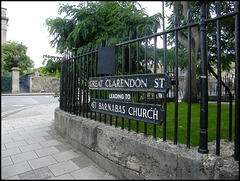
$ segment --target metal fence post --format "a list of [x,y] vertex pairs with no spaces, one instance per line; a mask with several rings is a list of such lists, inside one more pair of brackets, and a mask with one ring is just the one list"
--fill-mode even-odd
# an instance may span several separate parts
[[77,48],[73,48],[74,53],[73,57],[72,70],[72,85],[73,83],[72,87],[73,85],[72,90],[72,110],[71,114],[75,114],[75,106],[76,92],[75,94],[76,90],[75,92],[76,84],[76,80],[75,82],[76,76],[76,60],[77,52]]
[[64,80],[63,73],[63,64],[65,60],[65,56],[64,56],[61,61],[61,68],[60,72],[61,70],[60,81],[60,109],[63,110],[63,98],[64,100],[63,95],[63,86],[62,88],[63,84],[63,78]]
[[[239,114],[240,105],[239,100],[239,90],[240,86],[239,81],[239,15],[238,13],[235,17],[235,41],[236,43],[235,48],[236,52],[235,63],[235,75],[236,79],[235,88],[235,96],[236,94],[235,101],[235,131],[234,148],[234,160],[239,161],[239,119],[240,121]],[[234,4],[235,6],[235,11],[239,13],[239,2],[237,1],[236,0]]]
[[209,152],[208,147],[208,131],[207,133],[208,125],[208,85],[207,66],[207,42],[206,25],[205,21],[206,17],[206,2],[200,2],[202,1],[199,2],[200,6],[200,24],[199,22],[200,28],[200,39],[201,59],[201,89],[200,108],[200,139],[198,152],[204,154],[208,153]]

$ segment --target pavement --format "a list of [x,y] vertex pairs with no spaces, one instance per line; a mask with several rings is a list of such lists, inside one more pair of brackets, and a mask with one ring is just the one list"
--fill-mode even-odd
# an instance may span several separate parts
[[67,179],[78,180],[82,179],[113,180],[117,179],[111,175],[85,155],[80,151],[68,144],[65,139],[58,135],[54,129],[54,111],[57,106],[58,108],[58,103],[52,103],[50,104],[44,104],[31,106],[14,112],[5,113],[4,118],[2,112],[1,127],[1,179],[5,180],[9,179],[26,180],[28,179],[35,180]]

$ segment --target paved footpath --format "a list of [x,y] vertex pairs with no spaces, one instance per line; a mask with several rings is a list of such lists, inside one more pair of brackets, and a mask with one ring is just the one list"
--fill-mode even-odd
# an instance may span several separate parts
[[105,171],[82,153],[74,148],[55,132],[53,124],[54,122],[54,109],[59,105],[56,103],[43,105],[31,106],[26,109],[10,114],[6,118],[2,113],[1,126],[1,179],[17,179],[24,180],[29,179],[33,180],[38,179],[48,180],[53,179],[96,179],[100,180],[111,179],[117,179]]

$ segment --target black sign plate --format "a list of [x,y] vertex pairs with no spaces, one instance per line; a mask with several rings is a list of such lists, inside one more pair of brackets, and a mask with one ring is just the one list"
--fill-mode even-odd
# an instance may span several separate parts
[[109,99],[112,100],[128,101],[132,101],[132,97],[131,93],[121,92],[109,92]]
[[115,46],[110,46],[108,47],[103,47],[98,49],[98,74],[115,74],[116,70],[116,68],[115,63],[116,65],[115,56]]
[[145,122],[159,125],[163,122],[165,109],[164,111],[161,106],[162,105],[145,104],[139,103],[135,103],[111,100],[99,99],[91,98],[90,105],[91,112],[92,111],[107,114],[115,116],[123,117],[129,119]]
[[90,90],[100,90],[125,91],[146,92],[151,92],[166,93],[170,88],[171,90],[171,77],[164,73],[160,73],[162,74],[147,74],[127,75],[114,76],[96,77],[90,77],[88,82],[88,86]]

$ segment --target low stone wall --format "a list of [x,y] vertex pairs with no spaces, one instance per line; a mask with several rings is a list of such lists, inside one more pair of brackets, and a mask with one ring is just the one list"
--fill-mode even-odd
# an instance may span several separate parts
[[35,77],[31,77],[31,92],[36,93],[44,92],[49,93],[59,92],[60,85],[60,81],[54,77],[47,77],[33,76]]
[[[202,154],[198,153],[196,148],[187,149],[185,145],[180,144],[174,145],[172,141],[163,142],[162,139],[153,140],[152,136],[144,136],[143,134],[132,131],[122,130],[106,124],[67,113],[57,108],[55,110],[55,119],[54,126],[59,135],[65,138],[70,144],[84,153],[108,172],[118,178],[123,179],[239,179],[239,163],[233,160],[232,153],[227,152],[225,157],[214,155],[214,146],[209,146],[210,151],[213,154]],[[229,145],[227,144],[225,149],[230,150]],[[230,143],[230,148],[234,145]]]

